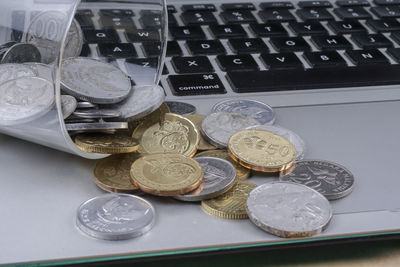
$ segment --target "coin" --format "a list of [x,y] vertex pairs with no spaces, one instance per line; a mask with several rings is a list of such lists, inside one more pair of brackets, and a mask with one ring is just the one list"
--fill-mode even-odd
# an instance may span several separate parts
[[[184,115],[184,117],[190,120],[196,127],[199,133],[201,133],[201,127],[202,121],[205,117],[204,115],[194,114],[190,114],[188,115]],[[204,139],[202,134],[200,134],[200,140],[199,143],[198,150],[213,150],[217,148]]]
[[25,63],[22,65],[29,66],[36,74],[36,76],[47,80],[51,82],[52,82],[56,79],[53,79],[53,70],[49,65],[41,63],[33,62],[27,62],[29,63]]
[[203,200],[201,203],[202,210],[208,214],[216,216],[227,219],[243,219],[248,218],[246,207],[246,201],[247,197],[251,190],[257,186],[252,183],[244,181],[238,181],[234,187],[230,190],[224,194],[219,196],[216,198],[207,200]]
[[82,109],[78,109],[73,112],[74,116],[82,118],[94,119],[107,118],[118,118],[121,116],[121,112],[117,111],[119,110],[107,109],[86,109],[80,110]]
[[103,62],[99,60],[86,58],[69,58],[64,60],[63,59],[61,70],[61,80],[62,90],[75,97],[81,100],[91,102],[97,104],[110,104],[117,103],[125,99],[129,94],[131,90],[131,82],[129,77],[119,69],[108,63]]
[[257,126],[253,126],[246,129],[253,129],[266,130],[274,133],[284,137],[293,144],[296,150],[296,160],[300,160],[304,158],[305,152],[305,143],[301,137],[292,131],[277,125],[259,125]]
[[22,77],[32,77],[37,76],[37,72],[36,72],[31,68],[28,66],[20,64],[1,64],[0,67],[0,85],[11,80],[13,80]]
[[229,139],[228,152],[233,159],[237,161],[242,165],[253,170],[265,172],[276,172],[286,170],[290,168],[294,165],[296,156],[296,151],[293,145],[288,140],[281,136],[265,130],[243,130],[236,133]]
[[352,173],[344,167],[336,163],[319,160],[303,160],[301,161],[297,161],[294,170],[290,173],[281,177],[281,181],[288,181],[305,185],[317,191],[326,197],[326,198],[331,200],[341,198],[346,196],[352,192],[354,185],[354,177]]
[[188,103],[183,102],[171,101],[167,101],[164,103],[166,103],[171,111],[171,113],[174,113],[180,115],[185,115],[194,114],[196,111],[196,107]]
[[173,196],[187,193],[197,188],[203,180],[203,172],[199,163],[193,159],[180,154],[172,153],[161,153],[157,154],[152,154],[144,156],[134,162],[132,165],[130,174],[133,182],[138,185],[141,190],[150,194],[162,196]]
[[287,182],[273,182],[261,185],[250,192],[247,201],[247,208],[249,217],[252,222],[263,230],[275,235],[283,237],[307,237],[321,232],[329,223],[332,217],[332,209],[328,200],[318,192],[310,188],[303,185]]
[[19,124],[34,120],[50,111],[54,104],[54,93],[53,84],[46,80],[36,77],[20,77],[20,78],[8,81],[0,85],[0,125],[12,125]]
[[144,121],[162,121],[166,113],[170,113],[170,111],[168,107],[164,102],[160,107],[151,113],[139,119],[134,120],[130,120],[128,123],[129,127],[129,132],[132,133],[136,128],[139,125]]
[[259,123],[253,119],[247,116],[233,113],[223,112],[219,112],[210,114],[203,119],[202,124],[202,132],[208,141],[212,144],[218,147],[223,148],[227,148],[229,138],[236,132],[252,126],[258,125]]
[[134,153],[130,153],[128,154],[123,154],[113,155],[104,159],[101,159],[96,165],[94,172],[94,180],[97,185],[104,190],[109,192],[128,193],[137,193],[139,190],[139,188],[131,182],[130,175],[130,170],[133,163],[135,161],[140,157],[140,154]]
[[209,151],[204,151],[196,154],[195,158],[200,157],[215,157],[223,159],[228,161],[235,167],[236,171],[236,178],[239,180],[243,180],[247,179],[250,175],[250,169],[248,169],[244,167],[230,157],[230,156],[226,150],[207,150]]
[[80,101],[79,103],[78,101],[78,105],[77,107],[78,109],[91,108],[98,108],[98,105],[88,102],[84,101]]
[[182,195],[175,196],[175,198],[180,200],[187,201],[199,201],[216,197],[228,191],[235,185],[236,181],[236,170],[234,166],[228,161],[219,158],[207,157],[198,157],[194,159],[201,164],[203,170],[204,184],[197,189],[193,191],[186,194]]
[[259,124],[273,124],[276,116],[274,110],[268,105],[264,103],[258,101],[250,100],[243,100],[232,99],[228,100],[225,100],[214,105],[211,112],[227,112],[241,114],[250,117],[259,122]]
[[65,124],[84,123],[97,123],[98,121],[94,119],[84,119],[76,117],[72,115],[70,116],[66,119],[64,120]]
[[189,120],[177,114],[167,113],[161,118],[154,118],[154,121],[147,120],[142,122],[134,131],[132,135],[133,138],[139,140],[140,144],[139,152],[144,154],[168,152],[182,154],[191,157],[196,153],[199,141],[199,134],[194,124]]
[[79,135],[75,137],[75,144],[82,150],[86,152],[108,154],[113,154],[128,153],[137,151],[139,144],[136,140],[128,136],[120,134],[110,134],[95,133],[91,134],[85,134]]
[[82,48],[83,44],[83,33],[81,29],[80,25],[76,19],[73,19],[66,38],[65,43],[63,55],[63,58],[76,57],[78,57],[81,53]]
[[108,132],[118,130],[127,130],[128,128],[128,123],[124,122],[97,122],[95,123],[72,123],[66,124],[66,127],[67,131],[91,132]]
[[40,62],[41,60],[41,55],[39,50],[35,46],[31,44],[21,43],[17,43],[10,47],[4,54],[1,59],[1,64],[8,63],[14,63],[35,62]]
[[64,120],[65,119],[69,117],[75,110],[77,106],[77,101],[74,97],[67,95],[61,95],[61,107]]
[[77,213],[76,225],[79,229],[90,236],[100,239],[113,240],[119,240],[132,238],[142,235],[150,230],[153,226],[155,222],[155,210],[151,203],[140,197],[126,194],[107,194],[90,199],[79,206]]

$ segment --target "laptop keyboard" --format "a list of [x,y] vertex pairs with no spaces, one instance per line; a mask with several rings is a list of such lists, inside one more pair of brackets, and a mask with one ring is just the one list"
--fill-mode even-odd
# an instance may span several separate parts
[[[325,1],[302,1],[295,3],[284,1],[208,4],[176,4],[168,6],[169,36],[166,65],[163,74],[164,88],[176,96],[211,95],[230,92],[239,94],[243,93],[335,88],[400,84],[400,0],[339,0],[335,2]],[[120,59],[145,65],[158,63],[151,58],[158,56],[160,47],[155,43],[145,43],[153,34],[157,34],[157,28],[161,24],[159,18],[150,14],[134,14],[128,10],[98,10],[96,15],[93,10],[80,10],[76,16],[83,29],[86,42],[81,56],[93,56],[92,51],[96,50],[97,56],[111,62]],[[121,40],[116,31],[126,29],[126,40]],[[135,26],[132,16],[139,16],[140,27]]]

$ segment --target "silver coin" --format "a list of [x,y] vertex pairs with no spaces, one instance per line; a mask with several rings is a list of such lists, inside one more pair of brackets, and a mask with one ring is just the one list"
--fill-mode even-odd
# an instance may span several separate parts
[[303,159],[305,155],[306,148],[305,143],[301,137],[292,131],[277,125],[256,125],[258,126],[254,126],[247,128],[250,129],[255,129],[266,130],[274,133],[284,137],[293,144],[296,150],[296,159],[299,160]]
[[66,119],[64,120],[65,124],[82,123],[96,123],[99,121],[95,119],[84,119],[76,117],[72,115],[70,116]]
[[86,58],[68,58],[62,62],[61,77],[61,83],[63,91],[81,100],[91,102],[97,104],[111,104],[120,102],[126,98],[127,98],[131,90],[131,81],[129,77],[119,69],[108,63],[103,62],[99,60]]
[[83,34],[80,25],[76,19],[73,19],[65,41],[63,56],[64,60],[66,58],[73,57],[77,57],[81,54],[83,43]]
[[117,110],[109,109],[84,109],[82,110],[78,109],[73,112],[74,116],[82,118],[94,119],[107,118],[117,118],[121,117],[121,112]]
[[328,199],[332,200],[344,197],[350,194],[354,187],[354,177],[352,173],[344,167],[338,164],[332,162],[319,160],[303,160],[301,161],[297,161],[294,170],[290,173],[281,177],[281,181],[288,181],[305,185],[317,191],[323,195]]
[[49,65],[41,63],[24,63],[24,65],[28,66],[37,74],[36,76],[47,80],[52,82],[53,80],[54,82],[53,75],[53,70]]
[[78,209],[76,223],[79,229],[90,236],[100,239],[111,240],[120,240],[133,238],[142,235],[150,230],[153,226],[155,222],[155,210],[151,203],[140,197],[126,194],[108,194],[93,198],[83,203]]
[[0,67],[0,84],[2,84],[8,81],[23,77],[33,77],[37,76],[38,73],[28,66],[26,66],[22,64],[1,64]]
[[204,179],[204,183],[196,190],[183,195],[175,196],[175,198],[180,200],[187,201],[199,201],[216,197],[226,192],[233,187],[236,181],[236,170],[234,166],[228,161],[223,159],[212,157],[196,157],[195,159],[201,166],[203,171]]
[[128,123],[126,122],[97,122],[95,123],[71,123],[65,124],[66,126],[67,131],[92,132],[108,132],[118,130],[127,130],[128,128]]
[[196,107],[188,103],[183,102],[171,101],[167,101],[165,102],[169,108],[171,112],[179,115],[186,115],[195,114],[196,112]]
[[203,135],[207,138],[210,143],[218,147],[223,148],[227,147],[229,139],[232,135],[238,131],[248,128],[248,127],[260,124],[255,120],[248,116],[234,113],[224,112],[217,112],[208,115],[203,119],[202,124],[202,131]]
[[39,50],[35,46],[31,44],[21,43],[17,43],[8,49],[6,53],[5,52],[1,60],[1,64],[8,63],[14,63],[35,62],[40,62],[41,60],[41,55]]
[[328,200],[322,195],[316,191],[303,185],[287,182],[274,182],[261,185],[252,190],[249,195],[247,201],[247,209],[250,220],[256,225],[265,231],[278,236],[285,237],[307,237],[319,233],[326,228],[332,217],[332,209]]
[[156,85],[152,86],[140,86],[132,87],[131,93],[127,99],[120,103],[113,105],[112,108],[117,110],[121,112],[121,118],[128,120],[136,120],[141,118],[151,113],[161,106],[164,101],[165,97],[165,93],[162,87]]
[[98,108],[98,105],[88,102],[84,101],[82,102],[78,102],[78,104],[77,108],[81,109],[88,108]]
[[44,79],[36,77],[22,77],[6,82],[0,85],[0,125],[11,125],[23,123],[36,119],[51,110],[54,104],[55,96],[53,84]]
[[77,105],[77,101],[74,97],[67,95],[61,95],[61,107],[64,119],[68,118],[76,109]]
[[276,116],[274,110],[268,105],[264,103],[258,101],[250,100],[238,100],[230,99],[232,100],[227,100],[220,102],[213,106],[212,112],[230,112],[245,115],[250,117],[254,119],[260,123],[258,124],[273,124]]

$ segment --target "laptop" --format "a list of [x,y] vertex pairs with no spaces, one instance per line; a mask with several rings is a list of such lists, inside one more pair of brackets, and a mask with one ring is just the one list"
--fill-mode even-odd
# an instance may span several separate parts
[[[261,101],[273,107],[277,113],[276,124],[292,130],[304,139],[307,149],[305,158],[328,160],[344,165],[355,175],[355,190],[345,198],[331,201],[334,214],[329,227],[320,234],[308,238],[284,239],[266,233],[247,220],[226,220],[210,216],[202,212],[199,205],[145,196],[156,206],[157,220],[152,231],[141,237],[126,241],[112,242],[93,239],[81,234],[74,224],[76,208],[87,199],[104,193],[92,181],[92,172],[95,162],[1,135],[0,168],[2,172],[3,192],[0,199],[4,206],[0,232],[2,237],[0,263],[23,262],[43,262],[77,263],[211,252],[216,251],[223,253],[233,249],[267,248],[285,244],[291,246],[333,241],[398,235],[400,231],[400,180],[398,176],[400,123],[398,118],[400,104],[400,0],[261,1],[209,0],[170,0],[168,4],[169,36],[166,62],[160,84],[165,89],[166,100],[190,103],[196,107],[199,114],[208,114],[214,104],[226,99],[247,99]],[[89,1],[76,15],[86,37],[93,31],[105,31],[97,21],[105,19],[93,2]],[[81,56],[105,58],[97,48],[102,42],[87,39]],[[260,184],[276,180],[273,176],[255,174],[248,181]],[[150,58],[155,48],[143,45],[141,49],[145,58]],[[106,44],[113,46],[112,38]],[[118,10],[113,15],[119,17]]]

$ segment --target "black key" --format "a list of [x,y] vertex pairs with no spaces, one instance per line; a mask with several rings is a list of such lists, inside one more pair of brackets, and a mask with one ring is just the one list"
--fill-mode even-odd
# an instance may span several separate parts
[[80,9],[82,10],[77,10],[76,14],[82,15],[84,16],[93,17],[94,15],[91,9]]
[[20,42],[22,38],[25,26],[25,19],[26,15],[25,11],[21,10],[19,11],[13,11],[12,14],[11,21],[11,25],[12,29],[11,38],[13,41]]
[[186,44],[192,55],[208,55],[225,54],[226,52],[225,48],[223,46],[219,40],[187,40]]
[[134,14],[132,10],[126,9],[101,9],[99,13],[105,16],[116,17],[130,17],[134,16]]
[[297,56],[293,53],[281,53],[277,54],[261,54],[261,58],[266,67],[270,70],[289,69],[299,68],[303,68],[303,64],[302,63]]
[[159,40],[160,38],[160,34],[159,36],[158,30],[154,29],[130,29],[125,31],[126,35],[126,36],[130,43],[131,42],[151,42],[155,40]]
[[259,70],[259,68],[256,62],[251,55],[221,55],[217,56],[217,61],[220,67],[223,71],[244,71]]
[[378,7],[371,7],[371,11],[376,15],[381,18],[399,18],[400,16],[400,7],[398,6],[380,6]]
[[389,6],[390,5],[400,5],[400,0],[374,0],[373,2],[377,5]]
[[347,66],[346,61],[335,51],[326,51],[324,52],[306,52],[305,51],[304,56],[307,62],[314,68],[336,67],[340,67],[340,66],[344,67]]
[[256,19],[251,12],[252,11],[244,10],[237,10],[233,11],[224,11],[220,13],[220,15],[223,20],[226,24],[235,24],[248,23],[252,23],[256,22]]
[[160,15],[161,14],[145,14],[147,15],[142,15],[140,19],[139,20],[143,28],[154,29],[160,29],[162,26],[162,19]]
[[391,33],[390,37],[399,44],[400,44],[400,33],[398,32],[394,32],[392,33]]
[[[372,50],[349,50],[345,52],[351,60],[355,65],[368,65],[385,64],[389,64],[389,61],[379,50],[376,49]],[[380,68],[376,68],[377,70]]]
[[272,37],[270,40],[271,43],[277,51],[282,52],[288,52],[303,51],[307,51],[311,49],[307,42],[301,37]]
[[388,54],[392,56],[397,62],[400,62],[400,48],[390,48],[388,49],[387,50]]
[[250,24],[250,27],[255,34],[259,37],[263,37],[280,36],[288,36],[288,33],[283,27],[280,23],[269,23],[267,24]]
[[359,22],[355,21],[339,22],[341,21],[329,21],[328,24],[333,31],[338,34],[343,34],[362,33],[367,32],[367,31]]
[[200,11],[215,11],[216,9],[215,5],[211,4],[195,4],[191,5],[184,5],[182,6],[182,10],[183,12]]
[[106,29],[104,30],[83,30],[84,35],[85,37],[86,43],[119,43],[120,39],[116,31],[112,29]]
[[142,43],[143,50],[146,57],[150,58],[151,57],[159,57],[161,52],[161,46],[159,42],[146,42]]
[[397,20],[393,19],[387,19],[383,20],[367,20],[367,25],[371,27],[374,31],[379,32],[386,32],[399,31],[400,29],[400,24]]
[[199,25],[216,24],[218,23],[213,13],[208,11],[200,11],[198,12],[185,12],[181,14],[181,16],[182,20],[185,25]]
[[167,9],[168,13],[176,13],[177,11],[175,7],[176,6],[171,5],[167,5]]
[[133,45],[129,43],[113,44],[115,43],[105,43],[101,44],[98,44],[98,50],[100,54],[101,55],[105,57],[114,58],[124,58],[137,57],[137,53]]
[[183,53],[178,43],[179,42],[173,41],[168,41],[167,48],[167,50],[166,55],[170,57],[173,56],[181,56]]
[[254,4],[250,3],[231,3],[227,4],[222,4],[221,7],[224,10],[255,10],[255,8]]
[[352,38],[356,44],[366,51],[366,49],[381,48],[391,47],[393,46],[392,42],[383,35],[381,34],[356,34],[352,35]]
[[341,36],[312,36],[311,39],[320,51],[321,50],[344,50],[351,49],[353,48],[351,44],[345,37]]
[[83,44],[81,52],[80,57],[91,57],[91,51],[88,44]]
[[317,9],[300,9],[296,11],[296,14],[304,21],[314,21],[329,20],[333,20],[334,18],[327,10],[323,9]]
[[174,68],[177,73],[201,73],[214,72],[214,69],[211,64],[209,60],[206,56],[198,56],[194,57],[173,57],[171,61],[172,64]]
[[117,17],[105,16],[101,16],[100,18],[100,22],[104,29],[114,29],[135,28],[135,25],[131,17]]
[[76,13],[75,18],[78,22],[81,27],[82,30],[90,30],[94,29],[94,25],[92,20],[91,17],[77,14]]
[[290,76],[286,70],[246,72],[227,72],[227,78],[234,90],[239,93],[272,91],[293,90],[315,89],[334,88],[367,86],[386,85],[396,85],[400,84],[400,65],[383,65],[378,68],[375,66],[328,68],[320,68],[304,70],[300,69],[291,70]]
[[328,34],[327,30],[319,23],[318,22],[304,23],[290,22],[292,23],[289,23],[290,28],[298,35],[323,35]]
[[344,20],[359,19],[368,19],[372,17],[363,7],[341,7],[343,8],[338,8],[334,9],[334,11],[340,19]]
[[172,13],[168,13],[168,25],[169,27],[173,27],[178,26],[178,23],[175,17]]
[[157,68],[158,64],[158,58],[129,58],[125,60],[125,65],[128,73],[135,84],[145,84],[150,82],[154,82],[154,72]]
[[261,39],[255,38],[245,38],[243,39],[231,39],[229,40],[229,44],[234,52],[238,54],[257,53],[268,53],[269,51],[268,47],[267,46]]
[[247,34],[241,25],[236,24],[232,25],[210,25],[209,27],[214,36],[219,39],[224,38],[241,38],[239,37],[246,38]]
[[369,2],[366,0],[339,0],[335,2],[338,6],[345,7],[365,6],[370,6]]
[[285,1],[280,1],[278,2],[273,1],[269,2],[261,3],[260,6],[261,9],[293,9],[294,7],[294,6],[291,2]]
[[169,75],[168,79],[170,86],[174,95],[182,96],[193,95],[200,95],[221,94],[225,94],[226,92],[225,88],[221,81],[217,75],[213,73],[207,73],[203,74],[178,75]]
[[204,39],[205,37],[205,35],[203,31],[200,26],[189,26],[187,27],[170,27],[169,30],[173,38],[178,40],[191,39]]
[[298,3],[299,7],[304,8],[328,8],[332,7],[331,3],[328,1],[301,1]]
[[291,14],[289,10],[285,9],[266,9],[268,10],[260,11],[259,14],[260,18],[265,22],[267,23],[270,22],[283,22],[294,21],[296,20],[294,16]]

